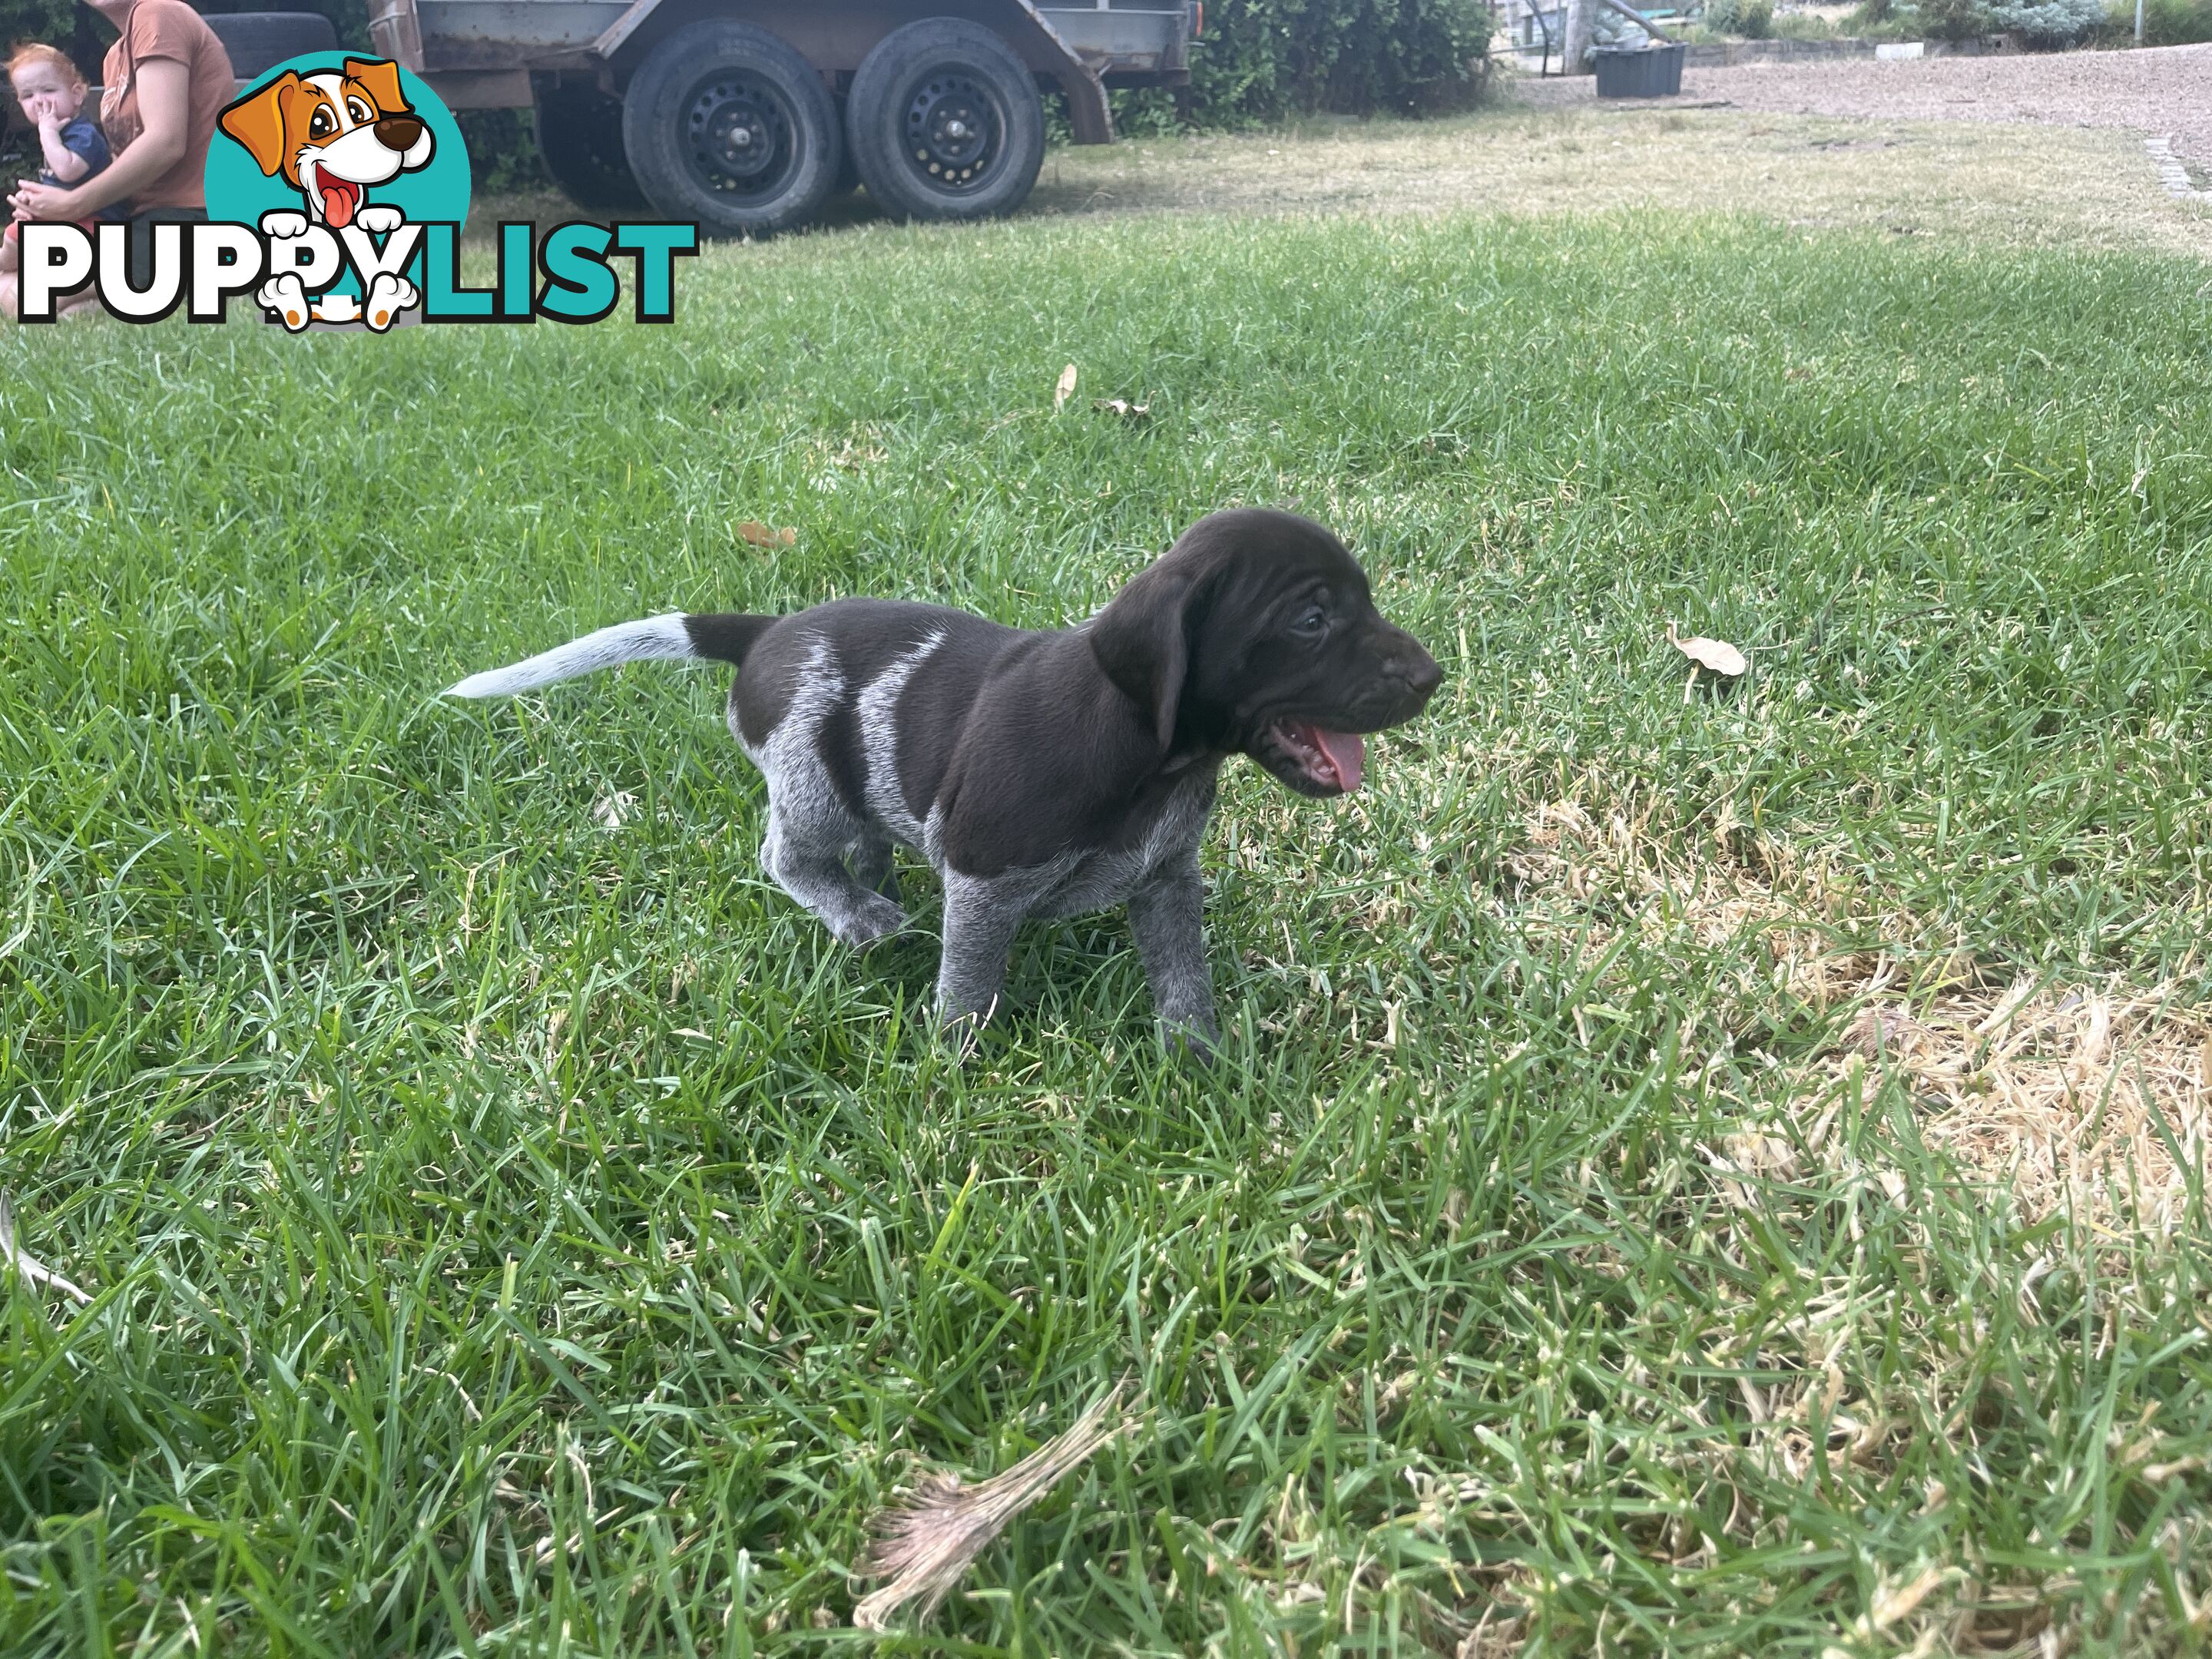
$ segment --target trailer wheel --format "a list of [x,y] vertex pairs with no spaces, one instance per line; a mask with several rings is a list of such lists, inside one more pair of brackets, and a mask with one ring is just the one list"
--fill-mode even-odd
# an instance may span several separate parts
[[1045,129],[1041,101],[1031,73],[994,33],[959,19],[938,17],[919,21],[890,33],[860,62],[848,102],[848,142],[870,195],[888,211],[901,217],[935,221],[975,219],[1012,211],[1028,196],[1042,164]]
[[585,209],[613,210],[641,207],[646,199],[627,157],[623,140],[622,103],[586,82],[542,75],[533,76],[535,133],[545,168],[570,200]]
[[796,51],[772,34],[752,26],[719,19],[693,23],[670,34],[649,54],[629,83],[622,112],[624,146],[632,170],[653,205],[672,218],[696,220],[709,234],[767,234],[802,223],[820,208],[836,177],[842,145],[831,101],[819,75]]

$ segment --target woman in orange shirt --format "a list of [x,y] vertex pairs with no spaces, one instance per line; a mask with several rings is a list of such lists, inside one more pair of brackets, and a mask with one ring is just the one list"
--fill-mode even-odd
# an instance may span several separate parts
[[[152,225],[205,220],[204,181],[207,154],[219,113],[236,94],[236,80],[225,49],[197,13],[180,0],[87,0],[121,34],[104,59],[101,124],[115,159],[106,169],[72,189],[22,180],[8,200],[17,220],[82,221],[116,204],[129,203],[131,282],[142,289],[150,281]],[[11,278],[0,284],[0,307],[12,319],[18,310],[15,286]]]

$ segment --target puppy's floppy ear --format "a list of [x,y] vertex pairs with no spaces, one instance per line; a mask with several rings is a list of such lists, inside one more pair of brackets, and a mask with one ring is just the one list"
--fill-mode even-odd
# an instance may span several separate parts
[[1093,622],[1088,633],[1093,655],[1109,678],[1152,717],[1157,742],[1164,750],[1172,749],[1188,665],[1191,629],[1210,586],[1199,569],[1164,561],[1152,566],[1131,580]]
[[343,70],[346,78],[362,84],[369,91],[373,102],[380,114],[404,113],[410,109],[401,88],[397,63],[390,60],[359,60],[349,58],[343,61]]
[[286,146],[283,118],[284,99],[301,84],[297,75],[289,70],[264,87],[230,104],[221,112],[217,121],[222,130],[247,150],[264,175],[274,175],[284,163]]

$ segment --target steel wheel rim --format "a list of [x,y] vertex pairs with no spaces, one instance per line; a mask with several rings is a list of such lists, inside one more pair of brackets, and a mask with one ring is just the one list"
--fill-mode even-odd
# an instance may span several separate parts
[[704,78],[687,95],[682,117],[681,139],[685,167],[696,182],[713,194],[742,204],[768,203],[784,194],[800,166],[803,147],[797,112],[781,90],[763,78],[743,70],[728,70]]
[[912,82],[901,122],[902,156],[909,172],[927,188],[955,196],[975,192],[994,177],[1006,153],[1007,116],[996,92],[970,70],[955,64],[928,70]]

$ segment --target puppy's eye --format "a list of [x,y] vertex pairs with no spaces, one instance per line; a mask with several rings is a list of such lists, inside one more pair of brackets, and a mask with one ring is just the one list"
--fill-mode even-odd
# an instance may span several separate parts
[[1320,605],[1309,607],[1292,624],[1290,631],[1295,635],[1307,639],[1317,638],[1326,632],[1328,623],[1327,612]]
[[348,112],[351,119],[357,125],[365,125],[373,120],[374,113],[364,101],[357,98],[349,98],[348,101]]
[[330,136],[335,130],[336,124],[327,106],[318,106],[311,118],[308,131],[309,137],[321,137]]

